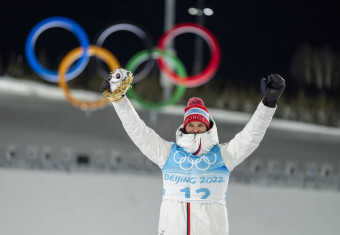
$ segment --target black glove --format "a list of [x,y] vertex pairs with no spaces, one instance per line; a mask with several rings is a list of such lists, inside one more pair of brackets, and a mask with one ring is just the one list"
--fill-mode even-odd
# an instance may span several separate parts
[[261,89],[264,96],[263,101],[262,99],[263,104],[267,106],[268,107],[275,108],[278,101],[285,88],[285,80],[279,75],[275,74],[271,74],[266,78],[262,78],[261,83]]

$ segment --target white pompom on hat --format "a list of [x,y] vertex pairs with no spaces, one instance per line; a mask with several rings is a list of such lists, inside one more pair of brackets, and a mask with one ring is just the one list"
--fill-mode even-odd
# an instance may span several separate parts
[[208,130],[210,129],[210,122],[209,113],[207,109],[204,104],[203,100],[201,98],[195,97],[191,97],[193,98],[190,98],[184,111],[185,112],[184,117],[184,122],[183,127],[185,130],[185,126],[189,123],[194,121],[201,122],[205,124]]

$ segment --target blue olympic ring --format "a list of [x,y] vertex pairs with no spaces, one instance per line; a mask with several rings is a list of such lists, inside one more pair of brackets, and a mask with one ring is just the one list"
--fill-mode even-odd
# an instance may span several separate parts
[[50,82],[58,83],[59,78],[57,71],[54,71],[47,69],[40,64],[35,54],[34,47],[35,49],[35,43],[39,35],[44,31],[49,28],[58,27],[66,29],[70,31],[75,34],[79,41],[80,46],[84,48],[84,51],[81,57],[75,65],[70,69],[66,75],[66,81],[71,80],[82,72],[88,64],[89,58],[86,54],[87,49],[90,43],[87,35],[85,31],[79,24],[72,20],[68,18],[62,17],[50,17],[38,23],[30,32],[26,41],[25,48],[26,57],[31,68],[40,76]]

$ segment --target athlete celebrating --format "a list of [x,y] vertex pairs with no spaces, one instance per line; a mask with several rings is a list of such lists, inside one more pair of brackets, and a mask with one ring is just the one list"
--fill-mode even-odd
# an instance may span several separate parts
[[158,235],[229,235],[228,217],[226,203],[227,188],[230,172],[254,151],[262,140],[276,109],[276,105],[285,87],[285,81],[280,75],[272,74],[261,80],[261,88],[264,96],[252,117],[243,130],[227,143],[219,144],[216,124],[206,108],[202,99],[194,97],[189,100],[184,111],[184,121],[176,131],[176,142],[166,141],[158,135],[141,120],[125,94],[133,78],[132,73],[122,69],[116,69],[109,79],[103,82],[101,90],[106,97],[110,99],[127,133],[143,154],[160,167],[163,174],[163,196],[161,205],[158,231]]

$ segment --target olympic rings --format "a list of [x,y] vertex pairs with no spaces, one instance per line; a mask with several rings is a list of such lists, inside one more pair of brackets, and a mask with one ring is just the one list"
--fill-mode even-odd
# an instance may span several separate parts
[[177,25],[173,28],[164,34],[163,34],[158,43],[158,47],[162,50],[164,50],[172,39],[181,34],[190,32],[195,33],[199,35],[208,43],[211,53],[211,58],[209,63],[205,69],[201,73],[197,75],[189,76],[184,80],[179,76],[170,70],[166,65],[166,63],[163,58],[159,58],[157,61],[160,68],[170,79],[177,84],[181,84],[190,87],[194,87],[199,86],[211,79],[217,70],[220,62],[220,48],[217,40],[211,32],[205,28],[199,25],[192,23],[183,23]]
[[[133,88],[130,88],[127,93],[128,97],[136,101],[144,108],[148,110],[157,110],[162,108],[165,106],[176,103],[178,101],[182,98],[186,90],[185,86],[179,85],[176,89],[173,95],[167,100],[160,103],[153,103],[144,101],[134,92]],[[151,54],[152,58],[157,58],[164,57],[171,60],[174,64],[175,68],[180,76],[184,79],[187,74],[184,66],[180,60],[176,57],[165,52],[160,50],[154,49]],[[134,55],[127,63],[126,69],[132,72],[143,62],[150,56],[149,50],[144,50]]]
[[82,101],[75,98],[71,95],[65,80],[65,75],[68,69],[76,59],[78,59],[84,53],[88,56],[96,55],[107,63],[111,70],[113,70],[116,68],[120,68],[120,64],[114,55],[113,55],[107,50],[103,48],[95,46],[90,45],[86,51],[81,47],[74,49],[67,54],[62,61],[60,65],[58,70],[59,76],[59,86],[61,87],[70,103],[84,110],[91,109],[96,109],[100,107],[104,106],[108,103],[108,99],[104,97],[96,101]]
[[[123,30],[128,31],[133,33],[143,41],[147,49],[140,52],[131,57],[125,68],[134,72],[143,61],[148,61],[139,74],[135,74],[135,82],[142,80],[149,72],[154,64],[154,58],[157,58],[158,68],[168,76],[178,86],[175,91],[172,97],[165,101],[156,104],[144,101],[133,92],[132,88],[128,92],[128,96],[140,103],[143,108],[151,110],[157,110],[174,103],[178,101],[183,97],[186,87],[195,87],[203,84],[213,77],[220,63],[220,47],[214,35],[208,30],[202,26],[191,23],[185,23],[179,24],[162,35],[158,43],[158,49],[153,49],[151,39],[143,30],[134,25],[126,23],[122,23],[108,27],[100,34],[97,40],[97,45],[102,45],[108,36],[115,32]],[[89,56],[96,55],[106,62],[112,70],[120,67],[118,61],[111,53],[99,46],[90,46],[89,40],[84,30],[77,23],[70,19],[63,17],[50,17],[38,23],[30,32],[26,41],[25,47],[25,51],[28,62],[34,72],[44,79],[50,82],[59,82],[59,85],[65,93],[68,100],[73,104],[83,109],[95,109],[107,103],[107,99],[99,100],[94,102],[80,101],[71,96],[66,83],[81,73],[85,68],[89,60]],[[58,73],[47,69],[41,65],[38,61],[34,51],[35,43],[42,32],[53,27],[58,27],[66,29],[75,34],[80,44],[80,48],[72,50],[63,60],[59,67]],[[176,57],[165,52],[164,50],[170,42],[177,36],[184,33],[193,33],[202,37],[207,43],[210,49],[211,57],[207,67],[199,74],[188,77],[185,68],[180,60]],[[170,69],[166,61],[170,60],[176,68],[175,72]],[[69,68],[76,59],[80,59],[68,70]]]
[[[133,83],[136,83],[140,81],[151,71],[155,64],[155,62],[151,57],[151,52],[154,46],[151,37],[144,31],[140,28],[135,25],[127,23],[120,23],[111,26],[105,29],[98,37],[96,44],[97,45],[102,47],[104,43],[105,40],[112,34],[118,31],[127,31],[133,33],[143,41],[144,45],[148,50],[149,54],[150,55],[146,64],[142,70],[137,74],[134,74],[134,79]],[[107,78],[107,73],[100,63],[99,64],[99,73],[103,78]]]
[[34,51],[36,41],[39,36],[42,32],[46,30],[54,27],[58,27],[66,29],[70,31],[75,34],[79,41],[82,48],[84,48],[84,52],[81,57],[79,61],[75,64],[66,76],[66,80],[71,80],[82,72],[85,68],[87,64],[89,59],[86,55],[85,51],[89,45],[89,41],[87,36],[85,32],[81,26],[74,21],[70,19],[63,17],[50,17],[38,23],[30,32],[26,41],[25,47],[25,51],[28,62],[32,69],[40,76],[44,79],[50,82],[58,82],[58,76],[57,72],[47,69],[41,65],[38,61]]
[[198,170],[205,171],[209,169],[211,165],[215,164],[217,160],[217,157],[215,153],[210,152],[201,156],[196,159],[186,155],[187,154],[181,151],[176,151],[174,154],[173,159],[175,163],[179,164],[180,168],[184,170],[189,170],[193,168],[195,166]]

